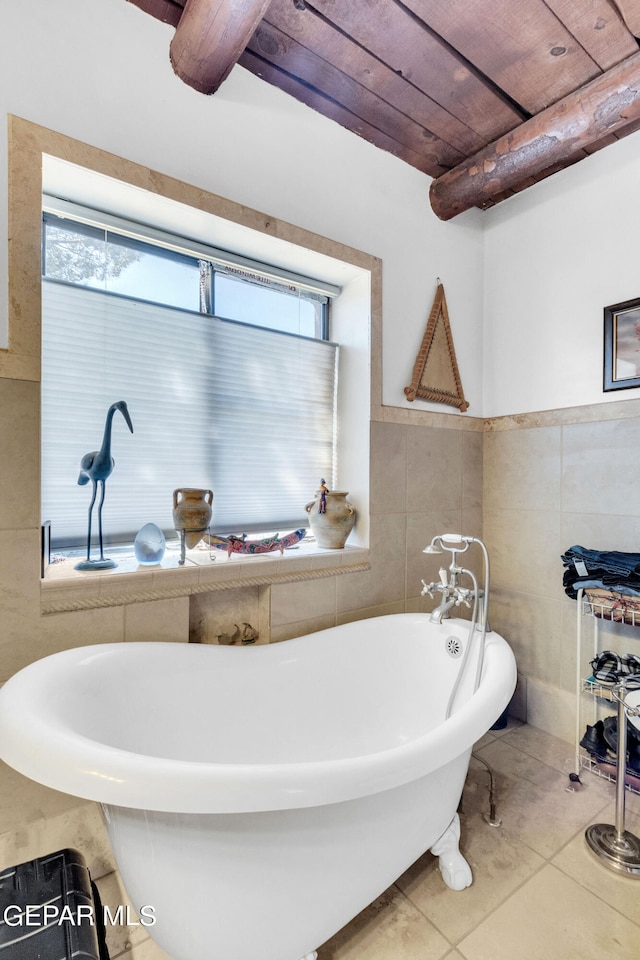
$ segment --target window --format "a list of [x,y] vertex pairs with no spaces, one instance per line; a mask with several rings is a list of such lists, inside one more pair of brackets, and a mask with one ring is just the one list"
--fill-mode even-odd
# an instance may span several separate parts
[[119,415],[113,420],[112,453],[117,465],[107,484],[104,512],[105,540],[127,542],[149,520],[171,533],[174,488],[202,487],[214,490],[212,529],[222,533],[292,529],[306,521],[305,507],[323,476],[331,486],[336,472],[336,415],[338,347],[328,339],[329,301],[340,289],[265,265],[71,205],[46,200],[43,224],[42,413],[42,519],[51,520],[52,543],[59,547],[85,542],[89,493],[75,484],[82,455],[100,446],[107,408],[116,400],[126,399],[135,431],[132,437]]

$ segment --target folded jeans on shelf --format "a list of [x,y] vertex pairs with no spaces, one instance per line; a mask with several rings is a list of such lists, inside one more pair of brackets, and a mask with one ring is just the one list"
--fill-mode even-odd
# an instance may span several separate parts
[[571,564],[576,560],[581,561],[587,566],[587,573],[595,569],[611,573],[618,573],[624,576],[634,574],[640,578],[640,554],[617,551],[603,551],[585,548],[579,545],[573,545],[560,557],[566,565]]
[[577,545],[570,548],[561,556],[565,569],[563,576],[563,587],[568,596],[576,600],[579,588],[599,588],[630,596],[640,597],[640,554],[615,551],[593,551]]

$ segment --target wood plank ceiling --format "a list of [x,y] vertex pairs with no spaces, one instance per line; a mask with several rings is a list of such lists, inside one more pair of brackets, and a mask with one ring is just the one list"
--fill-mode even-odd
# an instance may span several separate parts
[[128,0],[149,14],[177,28],[168,51],[176,74],[200,92],[213,94],[236,62],[334,121],[434,178],[429,192],[435,214],[446,220],[473,206],[485,209],[640,128],[640,0]]

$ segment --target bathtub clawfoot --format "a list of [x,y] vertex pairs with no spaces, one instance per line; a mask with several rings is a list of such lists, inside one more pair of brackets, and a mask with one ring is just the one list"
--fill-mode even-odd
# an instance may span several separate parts
[[449,826],[431,848],[431,852],[439,858],[439,868],[445,884],[453,890],[463,890],[472,883],[472,872],[468,863],[459,851],[460,827],[459,815],[456,813]]
[[300,959],[302,960],[317,960],[317,951],[312,951]]

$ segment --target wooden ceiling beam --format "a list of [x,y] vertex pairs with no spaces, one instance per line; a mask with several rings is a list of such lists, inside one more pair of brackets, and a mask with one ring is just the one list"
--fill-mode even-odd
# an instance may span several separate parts
[[349,0],[343,3],[332,0],[310,0],[310,7],[412,85],[439,104],[460,122],[466,125],[487,143],[525,119],[527,114],[505,98],[494,86],[408,9],[408,4],[394,0]]
[[403,0],[407,6],[454,49],[524,110],[528,118],[599,75],[600,68],[552,11],[545,0],[528,0],[512,3],[499,0],[409,0]]
[[[353,74],[358,55],[357,46],[353,51],[353,57],[344,56],[340,62],[349,64],[352,75],[347,74],[332,62],[330,52],[324,57],[272,25],[265,18],[255,32],[239,63],[252,71],[256,68],[264,76],[263,63],[270,63],[281,73],[276,85],[283,86],[285,73],[296,82],[287,86],[287,93],[294,89],[298,98],[309,104],[308,91],[321,92],[322,112],[326,114],[331,100],[347,112],[339,111],[342,117],[348,119],[348,128],[353,130],[354,124],[368,133],[359,134],[386,150],[392,142],[394,155],[398,155],[398,149],[406,148],[405,157],[412,156],[411,164],[435,177],[461,162],[468,153],[456,149],[436,136],[405,112],[368,87],[354,79]],[[378,77],[378,70],[388,72],[384,66],[372,62],[373,75]],[[254,54],[255,60],[245,57],[246,52]]]
[[[479,150],[502,131],[497,131],[489,138],[482,138],[414,85],[409,83],[385,62],[376,57],[312,8],[310,3],[296,7],[291,0],[271,0],[270,6],[262,26],[267,22],[282,34],[294,40],[303,48],[307,48],[313,56],[322,58],[349,78],[348,82],[357,83],[405,114],[423,128],[425,138],[430,139],[427,131],[446,144],[450,144],[460,155],[451,163],[447,163],[443,153],[441,162],[447,169],[457,164],[464,157]],[[312,67],[300,57],[301,70],[296,76],[303,82],[308,80],[313,84]],[[325,94],[348,106],[336,93],[336,85],[321,87]],[[261,40],[259,27],[249,45],[250,50]],[[277,63],[283,69],[289,69],[285,63]],[[256,53],[261,56],[263,51],[256,49]],[[278,46],[285,46],[285,38]]]
[[272,84],[318,112],[324,116],[333,120],[362,138],[397,157],[429,176],[433,168],[434,158],[429,149],[423,146],[419,154],[378,128],[352,113],[349,109],[308,84],[299,80],[273,63],[257,55],[249,46],[240,57],[239,64],[257,76]]
[[566,166],[579,158],[581,152],[608,134],[620,132],[640,119],[640,52],[629,58],[533,117],[432,182],[430,190],[431,207],[440,219],[447,220],[472,207],[483,208],[493,204],[499,196],[510,190],[517,191],[521,183],[531,177],[539,179],[548,168]]
[[203,94],[213,94],[228,75],[244,50],[269,5],[270,0],[187,0],[170,47],[170,60],[176,74],[187,84]]

